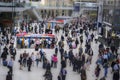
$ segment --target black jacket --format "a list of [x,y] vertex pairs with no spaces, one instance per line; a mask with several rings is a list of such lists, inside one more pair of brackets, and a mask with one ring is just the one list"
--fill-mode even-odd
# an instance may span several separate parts
[[6,76],[6,80],[12,80],[12,76],[13,75],[9,74]]

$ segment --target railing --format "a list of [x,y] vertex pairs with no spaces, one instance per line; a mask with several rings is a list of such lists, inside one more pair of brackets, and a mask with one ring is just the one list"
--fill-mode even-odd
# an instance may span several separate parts
[[13,7],[11,6],[20,7],[24,7],[24,3],[12,2],[8,3],[4,2],[0,2],[0,7]]
[[15,4],[11,3],[0,2],[0,6],[5,6],[3,7],[8,6],[15,6]]
[[[103,8],[106,9],[112,9],[116,6],[112,5],[103,5]],[[118,9],[120,9],[120,5],[119,5],[115,7]]]

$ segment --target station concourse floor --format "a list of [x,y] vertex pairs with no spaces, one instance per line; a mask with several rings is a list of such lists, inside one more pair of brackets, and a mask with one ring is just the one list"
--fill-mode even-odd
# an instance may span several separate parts
[[[26,50],[26,52],[31,54],[32,52],[36,53],[38,52],[33,49],[18,49],[17,48],[17,53],[15,63],[14,61],[13,74],[13,80],[44,80],[43,74],[44,76],[45,71],[42,67],[42,62],[40,62],[38,68],[36,65],[32,66],[31,71],[32,72],[28,72],[27,69],[28,68],[23,68],[23,70],[19,70],[19,64],[18,59],[19,61],[19,55],[25,51],[23,50]],[[92,63],[89,68],[90,69],[85,71],[87,71],[87,80],[95,80],[96,78],[94,74],[94,70],[96,66],[95,62],[96,62],[98,55],[98,47],[99,43],[97,44],[96,45],[94,41],[93,40],[91,47],[92,45],[92,47],[94,54],[92,59]],[[66,80],[81,80],[80,78],[80,74],[76,73],[78,72],[73,72],[72,67],[71,68],[68,64],[66,68],[67,71]],[[53,80],[57,80],[57,77],[60,71],[60,65],[61,67],[60,60],[60,55],[58,52],[58,59],[59,59],[58,61],[57,68],[51,68],[51,71],[53,75]],[[0,64],[0,80],[5,80],[6,74],[7,76],[7,71],[8,71],[7,67],[2,66],[2,64]],[[46,54],[47,59],[50,61],[51,61],[51,57],[54,53],[54,49],[43,49],[43,50]],[[111,68],[109,68],[108,76],[107,76],[106,80],[112,80]],[[62,31],[60,31],[60,33],[55,35],[58,37],[58,42],[60,39],[60,37],[62,33]],[[102,68],[101,73],[99,78],[103,77],[104,73],[103,69]],[[65,45],[64,49],[68,51],[68,47],[66,42],[65,41]],[[84,41],[83,43],[83,47],[85,50],[85,36],[83,36]],[[78,48],[76,49],[74,49],[73,52],[74,54],[78,53]]]

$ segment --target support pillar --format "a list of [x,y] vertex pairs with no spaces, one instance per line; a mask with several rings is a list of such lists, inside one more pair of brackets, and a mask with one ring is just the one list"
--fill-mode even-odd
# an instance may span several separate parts
[[101,34],[102,32],[102,20],[103,14],[102,16],[103,12],[103,0],[98,0],[98,15],[97,24],[97,28],[98,34]]

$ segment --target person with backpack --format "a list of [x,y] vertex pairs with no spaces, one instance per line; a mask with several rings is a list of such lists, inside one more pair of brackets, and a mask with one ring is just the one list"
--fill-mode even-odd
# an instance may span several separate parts
[[67,70],[64,68],[62,68],[61,71],[61,76],[62,80],[66,80]]

